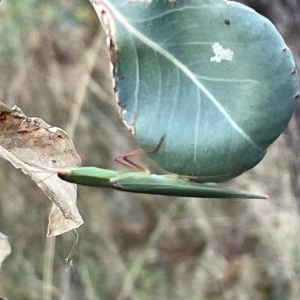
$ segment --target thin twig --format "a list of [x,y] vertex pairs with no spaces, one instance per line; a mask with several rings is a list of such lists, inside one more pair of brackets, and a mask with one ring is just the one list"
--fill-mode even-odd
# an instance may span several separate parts
[[101,48],[104,41],[105,34],[101,27],[90,49],[87,54],[87,64],[83,71],[83,72],[79,81],[79,84],[75,94],[75,98],[72,107],[69,120],[66,131],[67,131],[71,139],[73,139],[74,135],[75,128],[78,121],[80,112],[85,98],[85,96],[93,68],[94,68],[98,53]]

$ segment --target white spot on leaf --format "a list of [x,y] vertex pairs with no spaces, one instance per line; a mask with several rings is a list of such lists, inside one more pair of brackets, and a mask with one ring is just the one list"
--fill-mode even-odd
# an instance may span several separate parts
[[226,0],[222,0],[227,6],[233,1]]
[[229,49],[224,49],[222,45],[219,43],[217,42],[212,45],[212,47],[213,51],[215,55],[216,56],[211,57],[210,61],[219,63],[223,60],[232,61],[234,53],[234,52]]
[[56,127],[52,127],[52,126],[48,128],[48,131],[54,133],[55,133],[60,129]]

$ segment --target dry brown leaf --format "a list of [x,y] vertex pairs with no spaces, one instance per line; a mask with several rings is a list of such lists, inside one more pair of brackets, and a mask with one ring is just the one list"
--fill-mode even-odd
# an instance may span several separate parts
[[2,263],[5,259],[11,252],[11,247],[8,240],[7,236],[0,232],[0,267],[1,269]]
[[29,118],[25,116],[19,108],[15,106],[11,109],[4,104],[0,102],[0,156],[12,163],[16,168],[20,168],[24,173],[30,176],[43,191],[53,203],[52,211],[49,217],[48,236],[55,236],[78,227],[83,223],[83,221],[76,204],[76,198],[77,194],[76,185],[65,182],[58,178],[56,174],[57,170],[80,165],[80,159],[72,142],[66,133],[62,129],[49,125],[40,118]]

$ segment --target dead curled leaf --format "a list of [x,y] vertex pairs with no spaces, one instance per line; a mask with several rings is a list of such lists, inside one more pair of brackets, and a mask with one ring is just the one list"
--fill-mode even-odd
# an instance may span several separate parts
[[0,267],[1,269],[2,263],[5,259],[11,252],[11,247],[8,240],[7,236],[0,232]]
[[11,109],[4,104],[0,102],[0,156],[8,161],[31,177],[53,203],[52,210],[49,217],[48,233],[47,236],[55,236],[78,227],[84,222],[78,210],[76,203],[77,190],[76,185],[65,182],[60,179],[56,176],[57,170],[80,165],[80,158],[71,140],[66,133],[62,129],[49,125],[40,118],[27,118],[20,109],[15,106]]

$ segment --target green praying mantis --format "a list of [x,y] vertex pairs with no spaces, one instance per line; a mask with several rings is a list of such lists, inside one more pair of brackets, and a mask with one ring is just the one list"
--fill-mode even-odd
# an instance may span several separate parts
[[163,136],[155,149],[148,151],[142,149],[123,156],[119,156],[115,160],[125,165],[139,170],[140,171],[122,172],[94,167],[77,167],[64,170],[58,172],[58,176],[62,179],[66,181],[82,185],[107,188],[136,193],[152,194],[172,196],[185,197],[210,198],[236,198],[259,199],[266,199],[268,196],[262,195],[254,194],[239,190],[234,190],[198,183],[195,177],[176,174],[167,174],[161,175],[153,174],[148,170],[131,161],[129,157],[151,152],[157,152],[164,138]]
[[185,197],[210,198],[237,198],[260,199],[266,199],[268,196],[249,193],[244,191],[227,189],[198,183],[190,180],[188,176],[184,176],[175,174],[160,175],[152,174],[149,172],[130,172],[122,173],[117,171],[93,167],[78,167],[68,169],[58,172],[58,176],[62,179],[74,183],[89,186],[112,188],[118,190],[136,193],[154,194],[161,195]]

